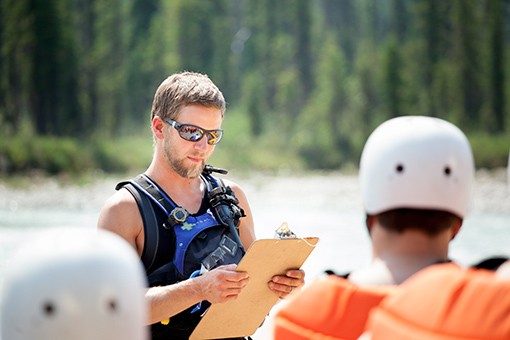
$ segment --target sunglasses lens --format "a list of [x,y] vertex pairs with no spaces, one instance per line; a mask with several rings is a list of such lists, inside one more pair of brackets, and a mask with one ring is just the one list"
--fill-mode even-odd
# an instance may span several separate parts
[[203,135],[202,131],[198,128],[194,126],[190,125],[181,125],[180,129],[179,130],[180,135],[183,139],[194,142],[200,140],[203,136]]
[[216,144],[221,140],[223,133],[223,131],[221,130],[211,130],[213,131],[208,131],[207,134],[208,144],[212,145]]

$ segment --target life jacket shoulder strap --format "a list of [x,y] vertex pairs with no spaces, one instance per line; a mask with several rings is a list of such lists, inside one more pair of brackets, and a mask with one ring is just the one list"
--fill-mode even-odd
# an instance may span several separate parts
[[502,264],[509,260],[509,258],[505,256],[496,256],[492,257],[486,258],[473,265],[472,267],[478,269],[497,270]]
[[127,189],[132,195],[134,197],[140,211],[144,227],[144,247],[141,258],[144,266],[147,272],[151,269],[155,261],[158,245],[159,247],[159,240],[158,221],[152,204],[149,197],[138,190],[132,183],[132,181],[123,181],[116,185],[116,190],[123,188]]

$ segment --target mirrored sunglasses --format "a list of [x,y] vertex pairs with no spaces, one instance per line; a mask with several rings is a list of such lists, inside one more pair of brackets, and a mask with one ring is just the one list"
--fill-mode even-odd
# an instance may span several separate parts
[[207,138],[207,143],[210,145],[214,145],[220,142],[223,135],[223,130],[219,129],[209,130],[190,124],[182,124],[170,119],[167,119],[166,122],[176,129],[181,137],[185,140],[193,142],[197,142],[201,140],[206,134]]

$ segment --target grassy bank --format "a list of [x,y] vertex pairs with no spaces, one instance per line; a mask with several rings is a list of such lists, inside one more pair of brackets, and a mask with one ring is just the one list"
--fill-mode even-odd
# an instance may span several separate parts
[[146,137],[141,136],[123,137],[119,139],[86,141],[67,138],[45,137],[35,137],[25,138],[20,135],[0,142],[0,171],[3,175],[20,174],[27,174],[38,172],[49,175],[67,174],[76,175],[101,169],[102,171],[120,173],[140,169],[146,166],[152,157],[151,140]]
[[[0,173],[3,177],[15,175],[29,175],[35,172],[50,176],[64,174],[74,176],[78,176],[100,170],[105,173],[130,173],[140,171],[146,168],[152,158],[152,140],[150,135],[136,135],[116,138],[85,141],[67,138],[43,137],[29,137],[17,136],[0,141]],[[229,130],[227,126],[224,139],[218,146],[210,162],[211,164],[240,172],[252,170],[272,172],[276,173],[292,171],[317,170],[309,159],[299,157],[298,151],[275,135],[262,136],[256,139],[246,134],[235,132],[247,130],[239,129]],[[510,136],[496,135],[471,135],[470,139],[475,157],[477,168],[493,169],[507,166],[510,144]],[[346,163],[348,168],[356,169],[359,157]]]

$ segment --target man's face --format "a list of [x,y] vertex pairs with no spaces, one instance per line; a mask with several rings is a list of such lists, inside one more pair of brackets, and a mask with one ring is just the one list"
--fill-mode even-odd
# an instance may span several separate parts
[[[200,140],[194,142],[183,139],[177,130],[169,124],[167,124],[165,131],[164,154],[171,168],[181,176],[187,178],[195,178],[200,175],[207,161],[214,150],[215,145],[209,145],[207,136],[203,136]],[[181,109],[180,114],[174,119],[177,123],[184,124],[191,124],[201,128],[209,130],[221,129],[222,117],[221,111],[215,108],[210,108],[198,105],[190,105]]]

